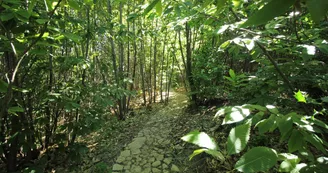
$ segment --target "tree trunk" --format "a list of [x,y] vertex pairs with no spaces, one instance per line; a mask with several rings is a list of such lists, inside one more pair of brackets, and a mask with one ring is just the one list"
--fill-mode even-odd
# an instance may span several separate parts
[[195,103],[197,103],[197,97],[195,93],[195,88],[192,73],[192,58],[191,41],[191,30],[187,22],[186,22],[185,26],[186,32],[186,66],[186,77],[188,81],[190,89],[191,95],[191,100]]

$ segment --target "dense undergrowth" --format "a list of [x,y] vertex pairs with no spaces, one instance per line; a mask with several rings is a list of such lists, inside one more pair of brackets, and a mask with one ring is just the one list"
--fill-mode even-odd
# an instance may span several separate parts
[[[327,22],[328,0],[178,0],[174,1],[162,0],[141,1],[85,0],[48,0],[40,1],[2,0],[0,6],[0,157],[1,165],[7,172],[32,171],[39,169],[32,166],[35,162],[42,162],[42,170],[51,170],[54,153],[64,152],[65,157],[79,158],[86,150],[86,143],[81,139],[108,125],[108,130],[116,136],[130,127],[118,124],[130,123],[128,118],[134,111],[135,99],[141,99],[141,105],[150,108],[155,103],[168,101],[168,94],[173,87],[183,87],[190,99],[191,106],[197,110],[202,106],[216,106],[211,127],[197,128],[202,115],[192,116],[190,121],[197,120],[186,129],[195,130],[181,139],[202,147],[194,152],[192,156],[206,152],[216,159],[209,159],[201,155],[208,165],[208,172],[223,171],[259,172],[263,171],[282,172],[306,172],[327,170],[327,154],[328,58],[328,35]],[[101,168],[106,164],[99,163]],[[258,161],[254,158],[263,158]]]

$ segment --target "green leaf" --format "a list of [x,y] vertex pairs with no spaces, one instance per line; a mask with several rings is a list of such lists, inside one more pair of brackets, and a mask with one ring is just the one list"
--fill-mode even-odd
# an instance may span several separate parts
[[301,159],[296,155],[288,153],[282,153],[278,154],[278,156],[279,160],[283,160],[284,161],[280,164],[279,171],[282,172],[290,172],[295,169],[297,165],[300,161]]
[[319,138],[316,134],[312,133],[303,132],[302,134],[303,134],[305,140],[312,144],[315,148],[321,151],[325,154],[327,153],[327,152],[324,146],[323,147],[323,142],[321,138]]
[[220,160],[220,161],[224,161],[225,159],[222,153],[216,150],[208,149],[207,149],[204,151],[208,154],[209,154],[214,157]]
[[162,15],[163,8],[162,7],[162,3],[160,0],[156,5],[156,7],[155,5],[157,15],[160,16]]
[[155,0],[150,4],[148,6],[144,11],[143,15],[147,15],[156,5],[156,4],[160,2],[162,0]]
[[6,93],[7,92],[8,84],[2,80],[0,78],[0,92],[2,93]]
[[316,23],[320,23],[321,20],[326,16],[328,9],[328,1],[326,0],[307,0],[306,3],[308,9],[311,15],[311,17]]
[[228,0],[216,0],[217,11],[220,11],[225,5],[227,1]]
[[271,105],[266,105],[266,107],[271,113],[275,114],[279,114],[279,112],[277,108],[275,106]]
[[306,100],[304,96],[300,90],[297,92],[293,92],[295,93],[294,96],[297,100],[299,102],[307,103],[306,102]]
[[189,156],[189,160],[191,160],[196,156],[206,151],[208,149],[203,148],[202,149],[198,149],[193,151],[193,153]]
[[214,140],[205,133],[204,132],[200,132],[196,130],[189,133],[181,138],[182,140],[196,145],[202,147],[210,149],[215,150],[218,148],[217,145]]
[[237,8],[241,7],[242,3],[242,0],[232,0],[232,1],[234,8]]
[[243,108],[243,106],[236,106],[232,107],[226,107],[221,109],[216,113],[215,117],[222,116],[222,115],[226,115],[224,119],[222,124],[230,124],[242,121],[243,120],[251,114],[251,113],[248,108]]
[[14,14],[11,12],[4,12],[2,13],[1,14],[0,19],[2,19],[0,20],[4,22],[5,21],[11,20],[10,19],[14,18]]
[[244,108],[248,108],[252,110],[258,110],[263,112],[267,111],[267,108],[264,107],[259,105],[255,105],[247,104],[249,105],[245,105]]
[[204,152],[205,152],[210,155],[222,161],[226,160],[225,159],[222,153],[216,150],[206,149],[207,148],[204,148],[195,150],[194,151],[189,157],[189,161],[190,160],[194,157]]
[[63,33],[63,34],[66,38],[70,39],[75,42],[78,43],[79,43],[80,40],[82,40],[82,37],[78,35],[70,33]]
[[288,142],[288,152],[292,153],[293,152],[299,150],[303,145],[303,136],[298,130],[294,129],[292,132],[291,136]]
[[248,173],[253,172],[255,172],[266,171],[272,167],[276,164],[278,158],[277,154],[275,150],[267,147],[256,147],[254,148],[253,148],[247,152],[239,159],[235,165],[235,169],[239,171]]
[[249,141],[250,135],[251,121],[248,122],[248,123],[241,125],[238,126],[232,129],[231,130],[229,134],[227,145],[227,151],[229,155],[240,153],[246,146],[247,142]]
[[281,134],[282,139],[287,135],[292,128],[293,124],[292,118],[288,116],[284,116],[279,119],[277,125],[278,123],[278,128]]
[[321,98],[322,102],[328,103],[328,97],[326,96],[327,97],[323,97]]
[[262,134],[266,133],[267,132],[271,129],[272,129],[275,124],[275,120],[276,116],[272,114],[271,115],[268,119],[266,119],[261,121],[256,125],[259,129],[259,133]]
[[15,13],[22,17],[26,19],[29,19],[30,18],[30,14],[27,10],[23,10],[21,9],[15,12]]
[[279,168],[279,172],[290,172],[295,169],[300,160],[301,159],[293,159],[291,160],[286,160],[281,163]]
[[234,70],[230,69],[229,72],[230,77],[233,79],[237,78],[236,77]]
[[80,10],[81,8],[78,2],[79,1],[73,0],[68,0],[68,3],[70,7],[76,10]]
[[258,11],[250,17],[248,19],[245,23],[240,26],[242,27],[255,26],[263,24],[284,13],[294,4],[296,0],[271,0],[271,1]]
[[8,109],[8,113],[18,116],[17,113],[18,112],[24,112],[24,109],[18,106],[14,106],[16,107],[11,107]]
[[47,22],[49,20],[47,19],[38,19],[35,21],[39,24],[43,24]]

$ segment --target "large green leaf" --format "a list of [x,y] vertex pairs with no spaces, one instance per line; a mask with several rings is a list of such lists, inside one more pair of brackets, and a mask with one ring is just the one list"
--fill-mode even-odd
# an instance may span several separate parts
[[233,79],[237,78],[236,77],[234,70],[230,69],[229,72],[230,77]]
[[280,131],[281,135],[281,141],[287,140],[286,139],[290,133],[292,129],[293,125],[293,122],[290,116],[282,116],[284,117],[280,117],[277,123],[279,131]]
[[199,146],[205,148],[215,150],[217,150],[217,145],[214,140],[205,133],[204,132],[200,132],[196,130],[197,131],[193,131],[182,137],[181,139],[185,141]]
[[288,142],[288,151],[291,153],[300,149],[303,145],[303,136],[298,130],[294,129],[292,132],[291,136]]
[[269,118],[262,121],[261,121],[256,125],[259,129],[260,134],[263,134],[269,131],[270,130],[275,128],[276,116],[277,115],[271,114],[271,116]]
[[156,4],[160,2],[162,0],[155,0],[150,4],[148,6],[144,11],[143,15],[147,15],[156,5]]
[[327,13],[328,9],[328,1],[326,0],[307,0],[306,3],[308,9],[310,13],[313,20],[317,23],[318,23],[324,18]]
[[312,144],[317,149],[321,151],[325,154],[327,153],[326,149],[323,145],[323,143],[322,139],[315,134],[313,133],[304,132],[302,133],[303,135],[305,140]]
[[272,0],[267,4],[265,6],[250,17],[248,19],[245,23],[240,26],[242,27],[252,26],[254,25],[255,26],[263,24],[284,13],[294,4],[296,0]]
[[249,141],[250,135],[251,121],[248,122],[248,123],[241,125],[238,126],[232,129],[231,130],[229,134],[227,146],[227,151],[229,155],[239,153],[245,148],[248,141]]
[[250,150],[246,153],[239,159],[235,165],[235,169],[239,171],[248,173],[253,172],[266,171],[275,165],[278,159],[278,156],[275,150],[267,147],[255,147]]

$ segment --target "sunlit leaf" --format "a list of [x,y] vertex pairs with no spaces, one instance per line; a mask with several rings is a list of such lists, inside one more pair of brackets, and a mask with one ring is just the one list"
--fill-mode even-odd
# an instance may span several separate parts
[[182,140],[199,146],[200,147],[202,147],[215,150],[217,149],[217,145],[213,139],[206,134],[207,133],[196,131],[192,131],[194,132],[191,132],[181,138]]
[[306,100],[304,96],[300,90],[297,92],[295,92],[294,97],[298,100],[296,101],[300,102],[306,103]]
[[251,113],[249,109],[245,108],[242,106],[235,106],[233,107],[226,107],[221,109],[216,113],[215,117],[219,117],[220,116],[225,115],[225,117],[222,124],[230,124],[242,121],[243,120],[251,114],[249,113]]
[[247,143],[250,137],[251,120],[248,123],[240,125],[232,129],[231,130],[229,134],[227,146],[227,151],[229,155],[234,154],[240,153],[246,146]]
[[156,7],[155,5],[157,15],[160,16],[162,15],[163,7],[162,8],[162,3],[160,0],[156,5]]
[[144,11],[143,15],[147,15],[156,5],[156,4],[160,2],[162,0],[155,0],[150,4],[148,6]]
[[237,78],[236,77],[234,70],[230,69],[229,72],[230,77],[233,79]]
[[271,113],[275,114],[279,114],[279,112],[277,108],[275,106],[271,105],[266,105],[266,107]]

